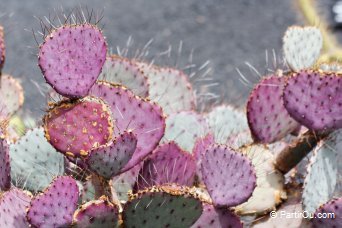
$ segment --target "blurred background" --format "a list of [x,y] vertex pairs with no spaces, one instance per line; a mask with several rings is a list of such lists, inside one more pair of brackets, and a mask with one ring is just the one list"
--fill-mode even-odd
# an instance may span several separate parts
[[150,49],[150,56],[166,51],[171,46],[176,53],[182,40],[182,53],[180,58],[175,55],[170,57],[167,64],[172,65],[179,61],[184,61],[184,67],[191,52],[193,51],[193,61],[198,67],[209,60],[212,70],[209,75],[215,83],[210,89],[220,95],[219,102],[230,102],[240,106],[244,102],[252,86],[241,83],[236,67],[252,82],[256,82],[258,78],[245,63],[247,62],[253,65],[261,74],[265,73],[266,62],[265,55],[267,49],[269,59],[273,59],[272,49],[281,58],[282,37],[287,27],[294,24],[303,25],[296,1],[288,0],[171,0],[167,1],[157,0],[88,0],[82,1],[64,0],[58,1],[36,0],[25,1],[19,0],[0,0],[0,23],[5,27],[7,51],[4,73],[9,73],[22,80],[25,91],[25,109],[37,114],[42,114],[46,105],[46,100],[40,93],[37,85],[43,85],[44,81],[37,63],[37,46],[33,33],[39,38],[41,29],[39,21],[47,17],[53,18],[56,13],[68,13],[81,7],[85,13],[93,11],[94,15],[104,15],[99,25],[103,27],[104,34],[107,38],[108,46],[113,48],[114,54],[117,47],[125,47],[130,35],[134,41],[132,49],[136,47],[143,47],[149,40],[153,39]]

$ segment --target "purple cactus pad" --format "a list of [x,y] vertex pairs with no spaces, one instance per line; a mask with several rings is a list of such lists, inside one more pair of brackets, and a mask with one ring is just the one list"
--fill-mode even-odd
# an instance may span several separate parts
[[11,185],[11,177],[10,173],[11,171],[9,153],[9,146],[5,138],[1,135],[1,131],[0,134],[0,190],[3,191],[10,189]]

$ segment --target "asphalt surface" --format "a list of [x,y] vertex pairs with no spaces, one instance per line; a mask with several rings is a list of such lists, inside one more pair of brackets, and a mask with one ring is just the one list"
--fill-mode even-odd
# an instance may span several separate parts
[[[241,104],[251,89],[240,82],[236,68],[240,68],[245,76],[254,82],[258,79],[253,75],[245,64],[246,61],[256,67],[261,73],[265,72],[265,50],[269,50],[269,57],[273,48],[280,57],[281,53],[281,39],[288,25],[298,24],[295,1],[287,0],[171,0],[167,1],[157,0],[106,0],[102,1],[84,0],[81,5],[84,11],[93,9],[95,13],[103,11],[104,16],[100,23],[104,30],[109,45],[115,50],[117,46],[125,46],[128,37],[133,36],[135,47],[141,47],[153,37],[153,42],[150,49],[150,54],[166,51],[171,44],[174,51],[180,42],[183,41],[182,56],[177,60],[185,65],[185,60],[193,49],[193,63],[200,65],[209,59],[213,70],[211,77],[219,84],[211,89],[220,96],[219,100]],[[35,0],[26,1],[18,0],[0,0],[0,24],[4,25],[6,32],[7,56],[4,72],[10,73],[22,80],[25,91],[25,110],[33,112],[38,119],[46,105],[45,98],[40,94],[37,84],[42,86],[44,82],[37,63],[37,46],[32,31],[38,35],[40,30],[39,22],[36,18],[52,17],[62,9],[67,15],[71,10],[80,6],[80,1],[67,0],[59,1]],[[175,55],[168,60],[171,65],[177,61]]]

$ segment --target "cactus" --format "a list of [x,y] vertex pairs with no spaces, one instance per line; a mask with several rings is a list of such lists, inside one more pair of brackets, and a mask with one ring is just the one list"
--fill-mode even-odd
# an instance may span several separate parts
[[[286,84],[283,97],[285,106],[291,116],[301,124],[312,130],[319,131],[326,131],[341,128],[342,126],[342,111],[341,107],[342,93],[342,80],[340,76],[335,74],[328,74],[312,71],[301,71],[300,73],[296,73],[289,77]],[[310,89],[306,89],[309,84]]]
[[0,190],[2,191],[10,189],[11,185],[11,174],[10,176],[11,170],[9,154],[9,148],[8,144],[5,139],[3,135],[2,136],[0,131]]
[[49,84],[61,95],[72,98],[77,97],[83,97],[87,95],[90,89],[100,75],[106,56],[107,46],[101,31],[91,24],[81,24],[79,25],[65,25],[51,32],[45,39],[44,43],[40,46],[39,55],[39,65],[46,81]]
[[174,142],[168,142],[170,143],[163,144],[156,148],[152,155],[147,158],[144,162],[144,164],[140,171],[139,175],[137,180],[135,189],[143,190],[145,188],[151,187],[157,185],[161,185],[169,183],[176,183],[180,185],[187,186],[191,186],[193,185],[196,168],[195,160],[193,158],[190,154],[186,152],[181,150],[178,145]]
[[342,130],[336,130],[327,138],[321,141],[315,149],[313,157],[311,158],[304,184],[303,195],[303,205],[305,210],[311,213],[313,213],[321,204],[326,203],[330,198],[341,196],[341,185],[340,181],[342,170],[342,156],[340,152],[342,145]]
[[286,78],[273,75],[262,79],[254,89],[249,98],[247,105],[247,113],[248,123],[253,137],[256,142],[272,143],[283,138],[288,134],[296,130],[299,126],[297,122],[289,115],[283,104],[282,95],[285,79]]
[[191,190],[185,187],[171,186],[166,186],[154,187],[141,191],[134,195],[131,195],[129,200],[125,205],[123,211],[123,222],[127,228],[132,227],[170,227],[179,228],[188,227],[195,223],[202,213],[203,208],[201,200],[191,193]]
[[135,135],[131,132],[125,132],[116,138],[108,145],[101,146],[92,150],[87,158],[86,162],[89,168],[106,179],[110,179],[118,174],[122,168],[126,165],[133,155],[136,149],[137,139]]
[[127,87],[129,89],[135,94],[141,97],[148,97],[149,93],[149,83],[147,77],[144,72],[141,71],[139,67],[134,61],[114,55],[107,57],[100,76],[99,79],[104,80],[111,83],[120,84]]
[[98,200],[88,202],[80,207],[75,213],[73,217],[73,223],[75,227],[82,228],[110,227],[117,227],[119,219],[118,214],[119,216],[119,211],[117,206],[108,201],[104,196]]
[[[105,82],[99,82],[94,85],[89,93],[104,100],[110,106],[115,122],[116,127],[115,132],[130,130],[136,135],[138,141],[137,144],[137,148],[129,162],[125,166],[122,171],[126,171],[134,166],[146,157],[157,146],[165,131],[165,120],[161,108],[156,105],[155,104],[136,96],[130,91],[120,85],[116,85]],[[114,134],[118,136],[118,133]]]
[[60,152],[70,157],[84,157],[88,156],[90,150],[95,147],[106,144],[111,140],[113,132],[113,122],[109,108],[102,100],[92,97],[87,97],[80,100],[74,101],[62,101],[52,106],[48,113],[44,118],[45,135],[48,141]]
[[241,228],[244,226],[243,225],[238,216],[236,215],[231,211],[227,209],[220,209],[216,208],[209,204],[204,203],[203,208],[203,212],[201,216],[191,228],[212,227],[228,227]]
[[23,89],[18,80],[9,75],[1,75],[0,80],[0,118],[4,119],[9,118],[16,112],[20,109],[24,102],[24,94]]
[[5,48],[4,33],[3,28],[0,24],[0,74],[5,61]]
[[190,153],[192,153],[195,144],[197,139],[205,136],[208,132],[208,127],[206,121],[202,116],[197,113],[192,111],[188,112],[184,111],[184,112],[175,113],[167,117],[166,122],[166,128],[164,138],[160,141],[162,142],[175,141],[180,147],[182,149]]
[[[321,207],[317,209],[314,215],[313,222],[313,228],[326,227],[339,227],[342,223],[342,216],[341,218],[342,210],[342,198],[337,198],[339,199],[334,199],[321,206]],[[321,218],[321,216],[331,216],[327,218]],[[324,215],[321,214],[324,213],[328,213]]]
[[66,176],[62,176],[56,178],[46,190],[42,193],[34,197],[31,202],[29,208],[27,212],[27,218],[30,224],[36,227],[65,227],[72,224],[72,217],[77,207],[79,192],[77,184],[75,180],[70,177]]
[[29,205],[31,200],[31,194],[16,188],[12,188],[12,189],[6,192],[1,196],[0,205],[0,227],[29,227],[29,224],[26,218],[26,209]]
[[285,56],[286,61],[290,67],[293,71],[297,71],[311,67],[317,60],[319,56],[321,49],[323,45],[323,39],[319,29],[315,27],[309,27],[311,26],[303,27],[294,26],[289,28],[288,28],[284,36],[283,41],[283,49]]
[[11,173],[13,179],[12,181],[17,186],[28,189],[32,191],[37,191],[42,190],[48,186],[55,176],[61,175],[65,172],[64,165],[64,159],[62,155],[56,152],[56,151],[46,139],[44,135],[44,129],[40,127],[28,131],[28,132],[15,143],[10,145]]
[[163,68],[152,65],[146,63],[138,62],[138,64],[147,77],[150,83],[149,97],[155,102],[163,108],[164,113],[170,114],[182,111],[189,111],[194,110],[195,106],[195,98],[193,90],[191,85],[188,80],[188,76],[181,71],[173,68]]

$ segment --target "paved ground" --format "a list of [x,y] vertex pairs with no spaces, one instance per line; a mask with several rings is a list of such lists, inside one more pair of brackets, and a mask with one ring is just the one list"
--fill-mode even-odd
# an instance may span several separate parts
[[[194,48],[194,62],[199,65],[210,58],[214,72],[212,76],[220,85],[214,89],[222,94],[222,100],[236,102],[237,98],[245,97],[250,89],[239,82],[235,67],[240,68],[247,77],[253,78],[243,62],[248,61],[257,67],[260,71],[264,71],[266,49],[270,51],[274,48],[278,54],[281,49],[281,38],[287,26],[295,24],[297,16],[295,10],[294,1],[288,0],[174,0],[165,1],[159,0],[109,0],[99,1],[87,0],[82,2],[82,6],[97,11],[104,10],[104,17],[101,23],[104,27],[109,45],[113,47],[125,45],[127,38],[131,35],[137,44],[143,45],[153,37],[154,41],[151,49],[152,53],[160,52],[167,49],[169,44],[177,46],[182,39],[184,53],[189,53]],[[54,15],[54,9],[60,10],[62,6],[66,12],[79,5],[80,1],[66,0],[61,1],[33,0],[28,1],[14,0],[0,0],[0,13],[7,14],[0,19],[6,30],[7,54],[7,60],[5,70],[20,78],[24,83],[26,94],[26,103],[25,108],[31,110],[35,113],[40,113],[45,105],[45,101],[32,81],[43,84],[42,76],[37,65],[36,52],[36,45],[31,30],[39,31],[39,24],[35,17]]]

